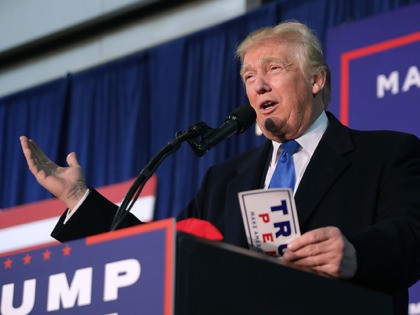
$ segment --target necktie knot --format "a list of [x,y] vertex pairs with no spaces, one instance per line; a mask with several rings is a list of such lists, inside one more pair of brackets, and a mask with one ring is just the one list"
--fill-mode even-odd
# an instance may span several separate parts
[[295,140],[291,140],[285,142],[280,145],[282,151],[277,164],[276,168],[269,186],[271,188],[294,188],[295,180],[295,171],[292,156],[298,149],[300,146]]
[[290,140],[281,144],[282,151],[288,154],[292,155],[296,152],[299,147],[299,143],[294,140]]
[[288,159],[290,159],[293,154],[298,150],[299,146],[299,144],[294,140],[290,140],[281,144],[282,152],[279,158],[278,162],[281,163],[287,163]]

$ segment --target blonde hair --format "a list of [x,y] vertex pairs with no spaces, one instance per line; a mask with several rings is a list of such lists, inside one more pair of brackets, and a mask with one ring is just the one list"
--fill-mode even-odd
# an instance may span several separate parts
[[246,37],[237,47],[236,54],[242,64],[245,55],[248,50],[255,45],[270,39],[276,39],[280,42],[285,42],[297,46],[297,51],[303,72],[304,71],[311,76],[318,74],[325,70],[326,80],[322,93],[322,97],[325,109],[327,107],[331,99],[331,85],[330,70],[324,59],[321,45],[317,37],[313,31],[305,25],[301,23],[293,21],[293,22],[287,21],[289,22],[283,22],[275,26],[262,28],[253,32]]

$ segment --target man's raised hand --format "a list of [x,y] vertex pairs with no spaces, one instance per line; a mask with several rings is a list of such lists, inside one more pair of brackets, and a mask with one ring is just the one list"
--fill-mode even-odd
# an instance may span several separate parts
[[76,154],[73,152],[68,155],[67,158],[68,167],[61,167],[51,161],[41,148],[32,140],[29,139],[25,136],[21,136],[20,139],[23,152],[30,170],[38,182],[47,190],[66,204],[69,209],[73,209],[86,192],[87,190],[83,172],[78,162]]

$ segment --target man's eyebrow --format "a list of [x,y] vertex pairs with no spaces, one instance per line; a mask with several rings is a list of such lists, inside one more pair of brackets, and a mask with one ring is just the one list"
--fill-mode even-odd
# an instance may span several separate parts
[[261,58],[261,63],[280,62],[278,63],[286,64],[285,60],[284,59],[284,58],[272,56],[266,56]]
[[[270,56],[263,56],[260,63],[263,64],[269,63],[272,62],[279,62],[283,64],[285,64],[283,58]],[[253,66],[246,64],[241,66],[241,73],[248,71],[251,68],[253,68]]]
[[[273,56],[265,56],[261,57],[261,62],[259,62],[263,65],[273,62],[277,63],[281,63],[285,68],[287,68],[293,65],[293,62],[291,61],[287,61],[285,58]],[[240,75],[243,76],[245,72],[250,70],[250,69],[254,68],[253,66],[246,64],[244,65],[242,65],[240,71]]]
[[246,65],[242,65],[240,71],[240,75],[243,76],[245,72],[249,70],[251,67],[252,66]]
[[266,56],[268,57],[262,57],[262,61],[261,62],[264,66],[264,64],[268,64],[272,62],[277,63],[279,63],[286,69],[290,67],[294,64],[294,62],[293,60],[288,58],[271,56]]

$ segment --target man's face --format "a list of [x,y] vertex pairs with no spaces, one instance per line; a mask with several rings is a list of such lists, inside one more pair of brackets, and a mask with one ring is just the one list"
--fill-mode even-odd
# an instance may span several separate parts
[[[322,105],[315,102],[314,82],[311,77],[305,76],[298,59],[297,48],[291,45],[283,44],[277,40],[269,39],[250,48],[245,54],[241,74],[246,88],[246,92],[251,105],[257,113],[257,122],[266,137],[271,140],[282,141],[299,137],[316,119],[322,110]],[[272,122],[265,123],[269,117]]]

